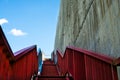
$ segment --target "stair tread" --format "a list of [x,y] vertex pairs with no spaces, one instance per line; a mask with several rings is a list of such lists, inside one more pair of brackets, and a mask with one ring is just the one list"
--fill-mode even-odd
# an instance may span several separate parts
[[58,74],[56,66],[53,61],[47,60],[43,62],[43,67],[42,71],[41,76],[58,76]]
[[67,79],[57,78],[53,78],[55,79],[51,78],[39,78],[39,80],[65,80]]
[[37,77],[40,78],[37,80],[66,80],[64,76],[59,76],[56,66],[53,61],[47,60],[43,62],[43,66],[41,76]]
[[37,77],[44,78],[46,77],[47,78],[65,78],[65,76],[48,76],[42,75],[44,76],[39,76]]

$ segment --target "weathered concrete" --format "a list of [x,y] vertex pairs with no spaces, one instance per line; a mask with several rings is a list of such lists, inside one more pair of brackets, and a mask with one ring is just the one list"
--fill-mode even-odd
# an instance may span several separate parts
[[55,49],[58,48],[64,51],[65,47],[71,45],[75,46],[80,47],[98,52],[107,54],[107,55],[115,57],[119,57],[120,55],[120,48],[119,50],[120,44],[120,31],[119,33],[120,27],[120,10],[119,5],[120,7],[120,1],[118,0],[112,1],[114,0],[62,0],[61,3],[60,13],[57,28],[57,30],[55,44]]
[[60,49],[63,53],[66,47],[67,46],[74,46],[90,50],[110,56],[117,58],[120,57],[120,0],[61,0],[61,3],[59,16],[57,28],[56,34],[55,45],[55,49]]

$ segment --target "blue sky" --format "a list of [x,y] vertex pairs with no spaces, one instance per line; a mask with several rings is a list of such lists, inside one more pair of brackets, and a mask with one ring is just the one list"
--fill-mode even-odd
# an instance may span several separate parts
[[40,47],[42,51],[45,52],[46,55],[50,55],[54,48],[54,44],[56,29],[59,12],[60,2],[60,0],[0,0],[0,20],[3,21],[4,24],[1,23],[2,25],[3,30],[12,49],[14,53],[15,52],[23,48],[36,44],[39,49]]

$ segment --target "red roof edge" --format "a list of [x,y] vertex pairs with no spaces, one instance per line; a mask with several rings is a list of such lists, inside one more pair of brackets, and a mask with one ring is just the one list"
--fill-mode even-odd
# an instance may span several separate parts
[[8,58],[11,63],[12,61],[12,63],[16,60],[20,59],[21,57],[25,55],[30,51],[34,49],[38,50],[37,49],[37,46],[35,45],[22,49],[14,53],[16,54],[13,54],[13,53],[8,42],[2,29],[1,24],[0,26],[0,35],[2,39],[2,42],[0,43],[4,43],[6,50],[10,53],[5,53],[7,57],[8,54],[9,56],[9,58]]
[[114,61],[115,65],[120,66],[120,57]]
[[63,55],[61,51],[57,49],[57,51],[63,59],[63,56],[64,58],[65,52]]
[[10,59],[9,57],[10,61],[14,61],[14,56],[12,51],[8,42],[2,29],[1,24],[0,27],[0,32],[2,39],[3,37],[3,41],[5,45],[5,46],[10,54],[10,58],[11,57]]
[[[62,53],[58,48],[57,51],[63,59],[66,54],[66,52],[67,48],[66,47],[65,52]],[[63,53],[64,53],[64,54],[63,55]]]
[[88,50],[75,47],[71,46],[68,46],[68,48],[67,46],[63,55],[60,51],[60,50],[57,49],[57,53],[58,51],[62,58],[65,56],[67,48],[68,49],[69,49],[80,52],[81,53],[95,58],[103,61],[110,64],[113,64],[115,59],[106,55],[98,53]]
[[37,46],[35,45],[28,47],[20,50],[14,53],[15,59],[16,60],[17,60],[24,56],[28,54],[28,52],[29,52],[34,49],[38,50],[37,49]]

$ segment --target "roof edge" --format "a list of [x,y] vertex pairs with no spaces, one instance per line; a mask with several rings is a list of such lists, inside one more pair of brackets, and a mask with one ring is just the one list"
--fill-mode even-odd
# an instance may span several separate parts
[[[28,52],[29,52],[34,49],[36,49],[37,52],[37,46],[36,45],[32,45],[32,46],[24,48],[14,53],[15,59],[16,60],[17,60],[24,56],[28,54]],[[36,53],[36,55],[37,55],[37,54]]]
[[8,50],[10,54],[10,58],[11,56],[10,61],[10,62],[13,61],[14,61],[14,55],[10,46],[4,33],[1,25],[0,26],[0,33],[2,36],[5,46]]

